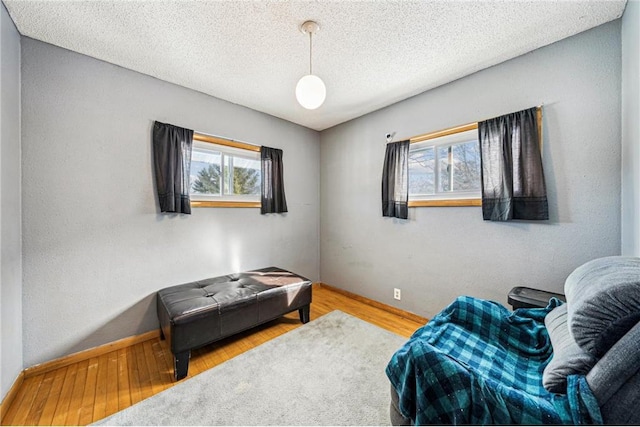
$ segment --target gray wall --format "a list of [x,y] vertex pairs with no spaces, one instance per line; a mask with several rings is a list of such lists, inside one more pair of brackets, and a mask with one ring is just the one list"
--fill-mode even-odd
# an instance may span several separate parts
[[[528,286],[561,292],[565,278],[577,266],[596,257],[620,254],[620,79],[621,67],[620,24],[618,20],[477,73],[323,132],[321,138],[321,277],[324,282],[421,315],[432,316],[459,295],[464,294],[496,300],[506,304],[506,295],[513,286]],[[480,207],[411,208],[408,222],[381,217],[380,186],[386,132],[397,131],[396,140],[427,132],[497,116],[544,103],[544,166],[548,189],[551,221],[541,223],[529,222],[492,223],[483,221]],[[396,303],[391,296],[394,286],[402,289],[402,301]]]
[[20,115],[20,36],[4,6],[0,2],[0,285],[0,399],[3,399],[23,367],[22,332],[22,275],[21,210]]
[[[24,333],[8,343],[19,348],[24,339],[24,367],[155,328],[154,292],[161,287],[210,276],[269,265],[277,265],[415,313],[431,316],[458,295],[467,294],[503,301],[511,286],[533,286],[561,292],[564,279],[575,267],[592,258],[620,253],[620,188],[621,56],[620,21],[613,22],[457,81],[321,133],[87,57],[23,37],[22,42],[22,106],[23,290],[18,279],[12,293],[24,291],[22,315],[19,304],[5,302],[5,205],[5,176],[14,169],[5,168],[5,50],[8,16],[3,11],[2,46],[2,225],[2,372],[19,373],[23,356],[12,349],[6,351],[5,319],[23,319]],[[397,139],[502,114],[543,103],[544,107],[544,159],[552,219],[547,223],[483,223],[479,208],[412,208],[407,223],[380,217],[380,179],[386,132],[397,131]],[[256,209],[195,209],[191,217],[158,214],[151,167],[150,130],[154,119],[210,133],[284,149],[289,215],[261,217]],[[403,301],[392,300],[392,287],[403,289]],[[633,110],[623,108],[625,118],[637,116],[637,99]],[[10,30],[13,48],[21,44],[14,29]],[[21,105],[19,90],[11,106]],[[20,259],[10,267],[20,269]]]
[[[28,38],[22,39],[23,224],[24,362],[27,366],[156,328],[155,292],[163,287],[232,272],[274,265],[290,269],[317,281],[319,276],[319,136],[316,132],[255,111]],[[288,214],[261,216],[258,209],[195,208],[191,216],[159,215],[152,171],[151,129],[154,119],[204,132],[283,149]]]
[[622,20],[622,183],[622,255],[640,256],[640,111],[640,29],[640,1],[630,0],[627,4]]

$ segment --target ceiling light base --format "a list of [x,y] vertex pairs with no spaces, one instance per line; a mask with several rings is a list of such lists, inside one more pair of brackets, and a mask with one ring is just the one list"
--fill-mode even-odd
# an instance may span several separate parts
[[308,20],[310,21],[306,21],[300,25],[300,31],[304,34],[313,34],[317,32],[320,28],[319,24],[318,24],[314,21]]

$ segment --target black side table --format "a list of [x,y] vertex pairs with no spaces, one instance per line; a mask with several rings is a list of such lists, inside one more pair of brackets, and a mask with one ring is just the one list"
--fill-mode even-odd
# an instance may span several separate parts
[[513,310],[520,308],[543,308],[547,306],[551,298],[554,297],[559,299],[564,302],[566,302],[565,295],[527,287],[515,287],[508,293],[508,302],[513,308]]

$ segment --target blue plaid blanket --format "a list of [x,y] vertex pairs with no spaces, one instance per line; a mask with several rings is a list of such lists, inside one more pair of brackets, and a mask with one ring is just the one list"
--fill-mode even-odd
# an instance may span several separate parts
[[569,376],[567,395],[549,393],[542,385],[542,373],[552,356],[552,347],[544,322],[545,315],[562,302],[553,299],[547,308],[510,310],[497,303],[470,297],[459,297],[427,324],[416,331],[406,344],[394,354],[385,371],[399,397],[399,411],[416,425],[433,424],[603,424],[598,405],[583,376]]

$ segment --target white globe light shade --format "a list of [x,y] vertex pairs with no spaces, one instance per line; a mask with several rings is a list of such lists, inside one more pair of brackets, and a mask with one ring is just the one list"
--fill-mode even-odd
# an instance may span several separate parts
[[311,110],[316,109],[322,105],[326,97],[326,88],[324,82],[317,76],[310,74],[302,77],[296,85],[296,97],[301,106]]

